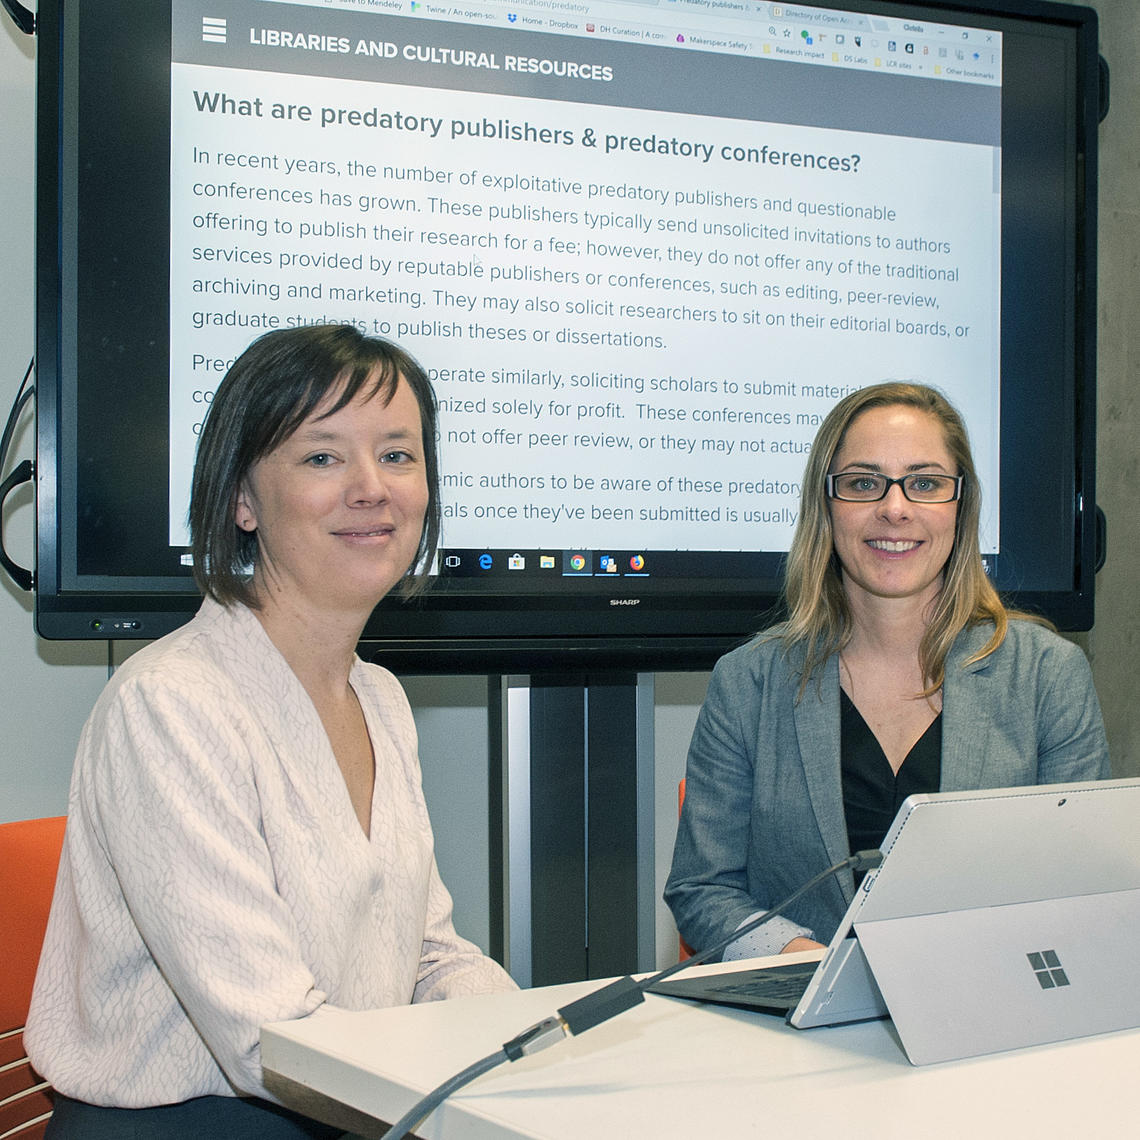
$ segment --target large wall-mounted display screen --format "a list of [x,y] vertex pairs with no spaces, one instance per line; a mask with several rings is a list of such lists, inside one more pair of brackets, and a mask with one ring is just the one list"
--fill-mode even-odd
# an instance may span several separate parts
[[565,663],[701,666],[765,620],[797,517],[801,474],[816,426],[841,395],[881,379],[914,379],[943,388],[965,414],[984,487],[982,547],[997,587],[1077,629],[1091,623],[1096,23],[1090,11],[1063,6],[861,4],[838,9],[737,0],[477,0],[459,7],[422,0],[339,0],[333,3],[92,0],[41,4],[39,629],[48,637],[158,636],[194,611],[185,514],[197,434],[215,388],[232,359],[262,331],[335,320],[396,340],[422,360],[439,395],[445,521],[435,587],[418,603],[384,602],[365,635],[416,668],[485,669]]

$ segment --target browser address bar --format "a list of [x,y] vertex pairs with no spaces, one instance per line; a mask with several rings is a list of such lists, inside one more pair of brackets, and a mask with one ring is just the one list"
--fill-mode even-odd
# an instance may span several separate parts
[[513,7],[521,6],[551,10],[574,12],[583,14],[591,11],[591,5],[573,2],[573,0],[483,0],[483,2],[492,5],[505,5]]

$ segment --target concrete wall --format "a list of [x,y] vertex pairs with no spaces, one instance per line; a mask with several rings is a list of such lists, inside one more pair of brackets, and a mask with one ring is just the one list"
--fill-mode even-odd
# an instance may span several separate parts
[[1140,11],[1133,0],[1098,0],[1101,51],[1111,71],[1111,107],[1100,133],[1100,221],[1098,291],[1098,452],[1097,497],[1108,518],[1108,559],[1097,580],[1095,628],[1082,642],[1092,661],[1095,680],[1104,711],[1115,776],[1140,776],[1140,686],[1137,681],[1140,653],[1140,513],[1136,493],[1140,478],[1140,193]]

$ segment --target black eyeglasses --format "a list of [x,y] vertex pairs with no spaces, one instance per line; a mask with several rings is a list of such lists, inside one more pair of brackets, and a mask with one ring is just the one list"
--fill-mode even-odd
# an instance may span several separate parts
[[946,503],[959,500],[965,477],[926,473],[909,474],[899,478],[891,478],[879,473],[860,471],[848,471],[826,475],[826,492],[829,498],[848,502],[876,502],[884,499],[893,485],[899,485],[905,497],[912,502],[928,504]]

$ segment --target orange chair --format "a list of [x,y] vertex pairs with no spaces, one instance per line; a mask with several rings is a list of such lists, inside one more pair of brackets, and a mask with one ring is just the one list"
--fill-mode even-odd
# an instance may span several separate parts
[[[693,956],[694,952],[693,950],[680,935],[678,935],[679,947],[679,960],[684,961]],[[684,803],[685,789],[685,779],[683,778],[679,781],[678,790],[678,816]]]
[[3,979],[0,983],[0,1140],[41,1140],[52,1110],[48,1086],[30,1066],[23,1049],[23,1031],[52,898],[65,827],[65,816],[0,824],[0,956]]

